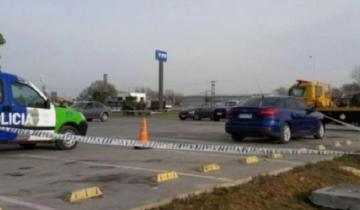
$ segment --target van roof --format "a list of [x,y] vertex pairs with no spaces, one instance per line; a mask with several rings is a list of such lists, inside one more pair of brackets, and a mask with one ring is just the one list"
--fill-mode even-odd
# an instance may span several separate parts
[[9,73],[4,72],[0,70],[0,77],[4,78],[5,79],[19,79],[19,77],[17,75]]

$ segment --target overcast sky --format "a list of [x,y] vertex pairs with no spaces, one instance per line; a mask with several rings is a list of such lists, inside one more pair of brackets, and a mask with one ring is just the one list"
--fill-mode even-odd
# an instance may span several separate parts
[[161,49],[168,52],[168,61],[165,65],[165,89],[172,89],[187,94],[198,94],[210,89],[210,80],[216,80],[216,92],[220,94],[242,94],[255,93],[260,91],[269,92],[280,86],[289,86],[298,78],[327,81],[333,86],[351,82],[350,73],[355,65],[360,65],[360,1],[356,0],[225,0],[212,1],[180,0],[175,1],[163,0],[105,0],[101,1],[81,0],[0,0],[0,31],[8,42],[0,49],[2,70],[18,74],[38,84],[42,76],[49,90],[54,90],[67,97],[73,97],[94,80],[102,78],[103,73],[108,73],[110,81],[120,90],[128,90],[138,86],[147,86],[157,90],[158,78],[158,64],[154,58],[154,49]]

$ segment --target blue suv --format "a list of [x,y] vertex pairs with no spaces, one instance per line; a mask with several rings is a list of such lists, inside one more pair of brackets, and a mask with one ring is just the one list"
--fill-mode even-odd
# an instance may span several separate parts
[[321,139],[324,137],[325,131],[324,119],[322,114],[309,107],[302,101],[294,97],[257,97],[250,99],[240,106],[231,108],[228,113],[228,119],[225,126],[226,133],[230,133],[234,141],[240,141],[247,137],[265,137],[276,138],[282,143],[288,143],[292,137],[309,135],[313,135],[317,139]]

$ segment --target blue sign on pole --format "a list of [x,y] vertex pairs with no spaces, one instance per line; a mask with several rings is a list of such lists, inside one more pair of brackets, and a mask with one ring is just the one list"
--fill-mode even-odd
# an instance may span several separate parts
[[167,52],[159,50],[156,50],[155,52],[155,56],[156,60],[163,62],[166,62],[167,60]]

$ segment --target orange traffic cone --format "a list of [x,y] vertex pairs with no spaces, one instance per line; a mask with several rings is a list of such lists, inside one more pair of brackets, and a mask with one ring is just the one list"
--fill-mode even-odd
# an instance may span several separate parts
[[146,117],[142,118],[142,121],[140,129],[139,138],[138,138],[141,142],[145,143],[149,140],[148,135],[148,130],[146,118],[144,118]]
[[[147,121],[145,117],[143,118],[142,119],[141,125],[140,129],[139,138],[138,138],[140,142],[145,143],[149,141],[148,132]],[[138,147],[136,146],[133,148],[138,149],[149,149],[146,147]]]

